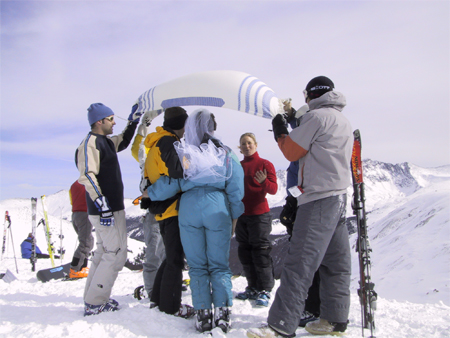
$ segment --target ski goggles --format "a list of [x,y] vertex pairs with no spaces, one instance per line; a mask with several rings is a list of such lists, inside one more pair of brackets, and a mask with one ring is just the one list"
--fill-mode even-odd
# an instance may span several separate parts
[[111,122],[115,121],[114,120],[114,116],[110,116],[110,117],[103,118]]
[[303,94],[305,99],[305,103],[308,97],[308,93],[306,89],[304,91],[303,89]]

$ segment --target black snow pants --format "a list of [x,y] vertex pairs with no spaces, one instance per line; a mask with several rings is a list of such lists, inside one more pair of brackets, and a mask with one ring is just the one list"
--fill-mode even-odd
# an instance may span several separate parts
[[272,258],[270,254],[272,247],[269,237],[272,227],[272,218],[269,212],[259,215],[243,215],[238,218],[236,229],[236,239],[239,244],[238,249],[238,256],[243,267],[245,276],[249,287],[253,287],[258,291],[271,291],[274,286],[274,275]]
[[178,216],[168,218],[159,222],[160,226],[160,231],[164,242],[166,253],[166,257],[160,266],[156,275],[151,296],[151,301],[155,303],[159,307],[160,311],[170,314],[174,314],[178,312],[181,304],[182,286],[182,278],[184,263],[184,254],[181,242],[178,221]]

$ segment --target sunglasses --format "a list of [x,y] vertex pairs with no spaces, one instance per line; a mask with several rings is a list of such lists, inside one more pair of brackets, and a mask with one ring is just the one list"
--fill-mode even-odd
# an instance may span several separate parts
[[110,116],[110,117],[103,118],[111,122],[115,121],[114,120],[114,116]]

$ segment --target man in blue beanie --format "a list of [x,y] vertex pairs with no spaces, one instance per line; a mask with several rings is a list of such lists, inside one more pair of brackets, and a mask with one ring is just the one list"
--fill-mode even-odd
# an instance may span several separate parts
[[127,240],[126,223],[124,207],[124,190],[117,153],[127,148],[132,139],[139,121],[141,113],[137,111],[137,105],[133,106],[128,123],[121,135],[111,136],[115,124],[113,111],[101,103],[93,103],[88,109],[88,121],[91,126],[91,130],[75,152],[75,162],[80,173],[78,182],[86,187],[86,200],[88,208],[89,220],[95,229],[97,247],[94,252],[91,266],[87,279],[84,293],[85,311],[84,316],[94,315],[99,313],[118,310],[118,302],[110,298],[112,287],[120,270],[122,270],[127,258]]

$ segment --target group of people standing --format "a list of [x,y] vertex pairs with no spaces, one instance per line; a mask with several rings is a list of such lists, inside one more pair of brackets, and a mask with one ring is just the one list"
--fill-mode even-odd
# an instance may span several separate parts
[[[132,146],[132,154],[141,167],[141,208],[147,210],[144,219],[144,237],[147,247],[143,273],[145,289],[153,306],[166,313],[185,318],[195,317],[195,327],[201,333],[219,326],[225,333],[230,330],[233,299],[255,301],[256,306],[268,306],[274,283],[270,236],[272,221],[266,195],[276,193],[278,188],[275,168],[270,161],[259,158],[256,136],[248,131],[239,138],[239,149],[244,157],[240,162],[230,147],[223,144],[215,135],[217,124],[214,114],[202,107],[189,115],[181,106],[164,109],[164,124],[151,133],[148,129],[151,119],[146,113],[141,117],[136,104],[132,109],[127,126],[120,135],[111,136],[115,124],[113,111],[99,102],[89,106],[88,115],[91,131],[77,149],[75,159],[80,175],[78,182],[85,186],[89,218],[96,231],[97,247],[93,255],[84,293],[85,315],[119,310],[118,302],[110,298],[112,286],[126,259],[126,232],[122,181],[117,155],[131,143],[135,130],[138,130]],[[345,97],[334,90],[334,84],[327,77],[317,77],[309,82],[304,92],[309,111],[300,117],[286,100],[284,114],[278,114],[272,121],[275,140],[286,158],[298,167],[295,184],[302,194],[295,198],[294,214],[289,249],[284,261],[281,283],[270,308],[267,327],[247,331],[248,337],[294,337],[296,329],[305,317],[305,300],[315,275],[320,276],[320,319],[303,324],[308,331],[317,334],[345,332],[347,324],[349,302],[350,260],[348,234],[345,224],[346,189],[350,183],[350,160],[352,140],[351,126],[341,112],[345,104]],[[238,253],[247,281],[247,288],[233,297],[229,260],[230,240],[235,233],[238,244]],[[193,306],[181,303],[182,279],[185,258],[188,265]],[[292,120],[295,127],[289,135],[286,124]]]

